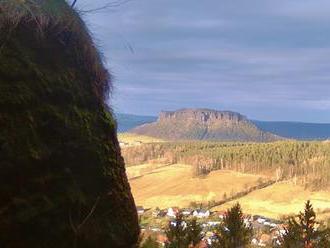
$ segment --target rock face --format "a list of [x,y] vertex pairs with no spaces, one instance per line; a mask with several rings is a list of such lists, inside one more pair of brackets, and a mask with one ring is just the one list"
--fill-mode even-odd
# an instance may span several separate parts
[[0,247],[13,247],[17,248],[30,247],[40,248],[77,247],[103,247],[124,248],[135,247],[138,239],[139,231],[136,209],[125,172],[124,164],[116,134],[116,124],[105,103],[105,98],[108,94],[110,79],[90,36],[78,14],[69,7],[64,0],[15,1],[3,0],[0,4],[0,186]]
[[173,140],[184,140],[188,139],[197,140],[212,140],[235,141],[248,141],[265,142],[278,140],[280,137],[260,130],[244,116],[238,113],[227,111],[220,111],[205,109],[184,109],[176,111],[165,111],[161,112],[157,122],[143,125],[133,129],[131,132],[155,137]]

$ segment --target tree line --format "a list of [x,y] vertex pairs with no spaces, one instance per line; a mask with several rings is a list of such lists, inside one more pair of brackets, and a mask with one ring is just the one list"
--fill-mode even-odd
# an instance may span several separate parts
[[245,173],[264,174],[273,176],[276,180],[295,179],[296,182],[311,188],[323,189],[330,186],[330,143],[318,141],[307,142],[297,141],[280,141],[271,143],[241,143],[199,142],[175,142],[146,144],[135,147],[124,148],[122,151],[125,161],[128,166],[141,164],[146,162],[179,163],[189,164],[194,166],[194,173],[197,175],[204,175],[215,170],[233,170]]

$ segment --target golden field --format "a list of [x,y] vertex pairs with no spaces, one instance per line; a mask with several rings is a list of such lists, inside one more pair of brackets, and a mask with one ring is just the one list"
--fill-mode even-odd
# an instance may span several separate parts
[[[319,219],[325,219],[330,218],[330,191],[320,191],[314,192],[306,190],[302,186],[296,185],[292,182],[280,182],[263,189],[257,190],[243,197],[238,200],[245,212],[252,214],[256,214],[278,219],[285,216],[295,214],[303,210],[305,201],[309,199],[311,201]],[[232,206],[237,201],[232,201],[218,207],[216,207],[212,210],[224,210]]]
[[[193,202],[206,204],[209,202],[223,200],[225,195],[229,197],[254,186],[260,185],[260,181],[266,181],[271,178],[262,175],[240,173],[235,171],[216,170],[204,177],[194,177],[191,165],[178,164],[170,165],[145,163],[137,166],[130,166],[126,168],[127,173],[134,197],[137,205],[141,205],[147,208],[164,208],[176,206],[181,207],[187,207]],[[330,190],[311,191],[298,184],[294,184],[292,180],[276,183],[265,188],[256,190],[234,201],[230,201],[222,205],[213,208],[212,210],[225,210],[238,201],[242,205],[244,212],[251,214],[261,215],[272,218],[279,219],[285,216],[297,213],[304,209],[304,203],[309,199],[312,203],[319,219],[325,219],[330,218]],[[133,145],[137,143],[151,143],[166,142],[166,141],[146,136],[137,135],[128,133],[120,133],[119,138],[120,142],[128,143]]]
[[164,142],[164,140],[159,139],[147,136],[139,135],[131,133],[118,133],[118,138],[119,142],[127,143],[129,144],[133,144],[137,142],[146,143],[153,143]]
[[[127,167],[127,172],[134,197],[137,205],[143,206],[146,208],[164,208],[176,206],[181,207],[187,207],[193,202],[200,202],[207,203],[214,200],[217,201],[223,199],[224,193],[228,197],[232,194],[242,191],[249,187],[258,185],[261,179],[268,179],[261,176],[249,174],[245,174],[232,171],[213,171],[209,175],[202,178],[194,177],[190,165],[177,164],[173,165],[147,164],[142,165]],[[236,200],[214,208],[212,210],[225,210],[238,201],[242,205],[244,212],[251,214],[257,214],[272,218],[279,219],[286,215],[297,213],[303,209],[306,200],[311,200],[319,218],[322,219],[330,218],[330,191],[325,191],[313,192],[291,182],[281,182],[253,192]]]
[[203,178],[193,177],[191,166],[187,165],[178,164],[166,166],[158,165],[146,164],[144,165],[127,167],[127,172],[134,197],[137,205],[141,205],[148,208],[153,208],[158,207],[162,208],[175,206],[184,207],[188,206],[193,202],[202,202],[206,203],[213,200],[222,200],[224,195],[230,196],[233,193],[239,192],[249,187],[257,185],[261,177],[256,175],[246,174],[230,171],[218,171],[212,172],[207,176]]

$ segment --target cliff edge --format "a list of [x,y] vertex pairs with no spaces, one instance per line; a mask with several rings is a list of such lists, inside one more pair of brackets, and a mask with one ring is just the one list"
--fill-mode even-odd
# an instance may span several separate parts
[[281,138],[273,134],[265,132],[257,128],[254,124],[241,114],[229,111],[220,111],[208,109],[183,109],[175,111],[162,111],[159,116],[157,122],[142,125],[129,131],[138,134],[151,136],[171,140],[208,140],[231,141],[268,142],[281,139]]

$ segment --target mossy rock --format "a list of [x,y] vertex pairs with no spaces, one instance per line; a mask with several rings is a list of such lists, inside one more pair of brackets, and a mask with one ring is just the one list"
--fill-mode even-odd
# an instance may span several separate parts
[[4,1],[0,2],[0,188],[0,247],[34,247],[101,247],[122,248],[135,247],[139,233],[135,204],[129,186],[116,134],[116,123],[105,102],[109,89],[109,76],[87,30],[78,14],[74,11],[63,0],[33,1]]

